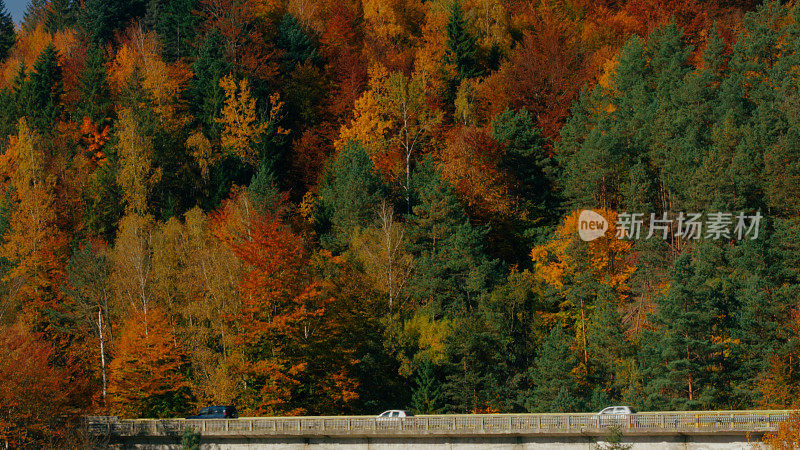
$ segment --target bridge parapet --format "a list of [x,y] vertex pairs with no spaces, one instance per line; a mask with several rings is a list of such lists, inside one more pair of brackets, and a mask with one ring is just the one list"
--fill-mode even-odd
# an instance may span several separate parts
[[86,422],[91,434],[124,437],[140,436],[159,437],[179,436],[188,428],[208,437],[328,437],[332,436],[371,437],[456,436],[561,436],[578,435],[599,436],[607,434],[609,427],[619,427],[620,432],[626,436],[712,434],[740,435],[759,434],[776,430],[779,424],[798,411],[781,410],[777,411],[739,411],[649,412],[620,416],[588,414],[510,414],[421,416],[405,418],[380,419],[369,416],[289,417],[190,420],[186,419],[119,420],[112,417],[88,417]]

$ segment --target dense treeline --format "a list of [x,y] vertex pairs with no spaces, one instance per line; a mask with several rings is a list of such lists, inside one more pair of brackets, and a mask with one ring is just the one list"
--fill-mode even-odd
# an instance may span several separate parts
[[[799,246],[800,236],[800,7],[793,4],[701,1],[364,0],[360,1],[250,0],[38,0],[16,28],[7,13],[0,14],[0,353],[0,435],[16,448],[69,439],[63,426],[82,413],[106,413],[129,417],[166,417],[187,414],[203,404],[235,404],[246,415],[374,413],[400,407],[423,413],[591,411],[619,402],[644,409],[795,407],[800,396]],[[620,212],[760,211],[764,218],[758,239],[691,240],[670,232],[667,239],[617,240],[613,232],[587,244],[575,233],[579,210],[591,207],[613,221]]]

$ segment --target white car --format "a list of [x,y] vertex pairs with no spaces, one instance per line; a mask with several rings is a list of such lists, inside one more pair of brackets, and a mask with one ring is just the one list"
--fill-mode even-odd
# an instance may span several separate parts
[[379,420],[396,419],[408,417],[414,417],[413,413],[405,410],[389,410],[384,412],[377,416],[378,421]]
[[596,414],[598,426],[602,427],[613,426],[623,426],[629,419],[631,414],[635,412],[633,409],[627,406],[613,406],[602,409],[603,410]]
[[608,407],[600,411],[597,415],[624,415],[633,414],[635,411],[631,408],[627,406],[611,406],[613,407]]

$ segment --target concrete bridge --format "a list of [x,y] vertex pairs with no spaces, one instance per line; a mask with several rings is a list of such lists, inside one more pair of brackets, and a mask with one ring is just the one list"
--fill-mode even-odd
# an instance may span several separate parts
[[741,449],[757,447],[765,433],[773,430],[797,411],[698,411],[694,412],[648,412],[621,416],[586,414],[513,414],[420,416],[408,418],[380,419],[362,416],[249,418],[196,420],[174,419],[150,420],[121,420],[111,417],[89,417],[87,423],[90,433],[98,439],[105,439],[112,448],[160,449],[178,449],[185,429],[190,429],[199,434],[204,449],[386,449],[542,449],[547,448],[588,449],[608,439],[610,429],[615,428],[623,435],[622,443],[632,445],[634,449]]

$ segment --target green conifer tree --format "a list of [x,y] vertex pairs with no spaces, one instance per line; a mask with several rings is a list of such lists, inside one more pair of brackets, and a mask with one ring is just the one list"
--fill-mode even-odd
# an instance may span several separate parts
[[450,13],[446,31],[448,36],[446,55],[448,62],[455,66],[458,74],[458,83],[465,78],[471,78],[481,75],[482,71],[478,65],[476,38],[468,33],[466,26],[466,22],[459,0],[453,0],[450,7]]
[[278,35],[276,39],[276,46],[284,52],[281,58],[285,71],[289,72],[297,65],[309,61],[313,64],[319,64],[320,58],[316,44],[297,18],[292,13],[286,13],[283,17],[278,28]]
[[319,192],[319,203],[316,215],[323,245],[335,251],[342,251],[348,246],[353,235],[359,228],[369,225],[374,219],[379,203],[386,195],[386,189],[376,172],[374,166],[362,144],[357,141],[350,141],[344,147],[323,178]]
[[441,176],[430,161],[426,161],[417,169],[413,180],[417,201],[412,214],[407,218],[409,225],[408,234],[410,250],[414,256],[414,275],[408,288],[420,301],[431,304],[433,311],[442,312],[450,309],[465,310],[476,306],[480,298],[493,284],[497,274],[497,263],[489,259],[484,252],[483,239],[487,232],[486,227],[472,226],[453,188]]
[[729,307],[730,285],[717,271],[717,267],[725,267],[724,256],[716,245],[709,243],[700,244],[694,256],[685,253],[678,258],[672,270],[670,290],[657,301],[657,312],[650,318],[656,330],[645,332],[642,338],[643,350],[641,360],[644,366],[645,392],[647,396],[645,402],[646,408],[679,410],[712,409],[718,400],[726,394],[720,378],[725,365],[722,341],[729,337]]
[[13,20],[10,14],[7,10],[4,1],[0,0],[0,63],[7,57],[10,50],[16,42],[16,34]]
[[224,57],[222,36],[219,31],[214,29],[206,36],[200,48],[196,59],[192,66],[194,76],[190,82],[188,93],[190,101],[190,107],[194,115],[200,123],[209,139],[217,139],[220,134],[220,124],[216,121],[220,116],[220,112],[225,100],[225,91],[220,85],[220,80],[231,71],[232,67]]
[[532,387],[523,400],[523,404],[529,412],[556,412],[561,413],[578,411],[580,407],[579,387],[572,373],[578,362],[576,356],[570,348],[569,336],[565,334],[561,325],[556,325],[542,344],[528,374]]
[[151,0],[148,6],[147,15],[147,22],[152,23],[154,28],[160,37],[163,45],[163,57],[170,62],[191,56],[194,41],[197,36],[197,30],[200,24],[200,17],[196,12],[199,6],[199,0]]
[[76,109],[76,119],[79,120],[83,117],[87,117],[94,123],[99,123],[110,116],[112,108],[112,104],[106,70],[106,61],[104,50],[98,45],[92,43],[87,51],[86,68],[81,74],[79,81],[79,89],[81,100]]
[[100,43],[106,42],[113,38],[115,31],[125,28],[132,19],[143,16],[146,12],[147,0],[85,0],[83,10],[78,20],[83,29],[93,41]]
[[420,364],[417,370],[417,374],[415,379],[416,385],[411,398],[411,410],[416,414],[436,414],[441,413],[443,409],[442,405],[443,399],[440,382],[436,377],[434,364],[425,358]]
[[58,59],[58,53],[51,42],[41,53],[34,64],[29,78],[22,87],[20,94],[20,109],[21,115],[28,117],[35,126],[42,132],[53,129],[57,120],[62,116],[63,106],[60,101],[63,94],[62,72]]

